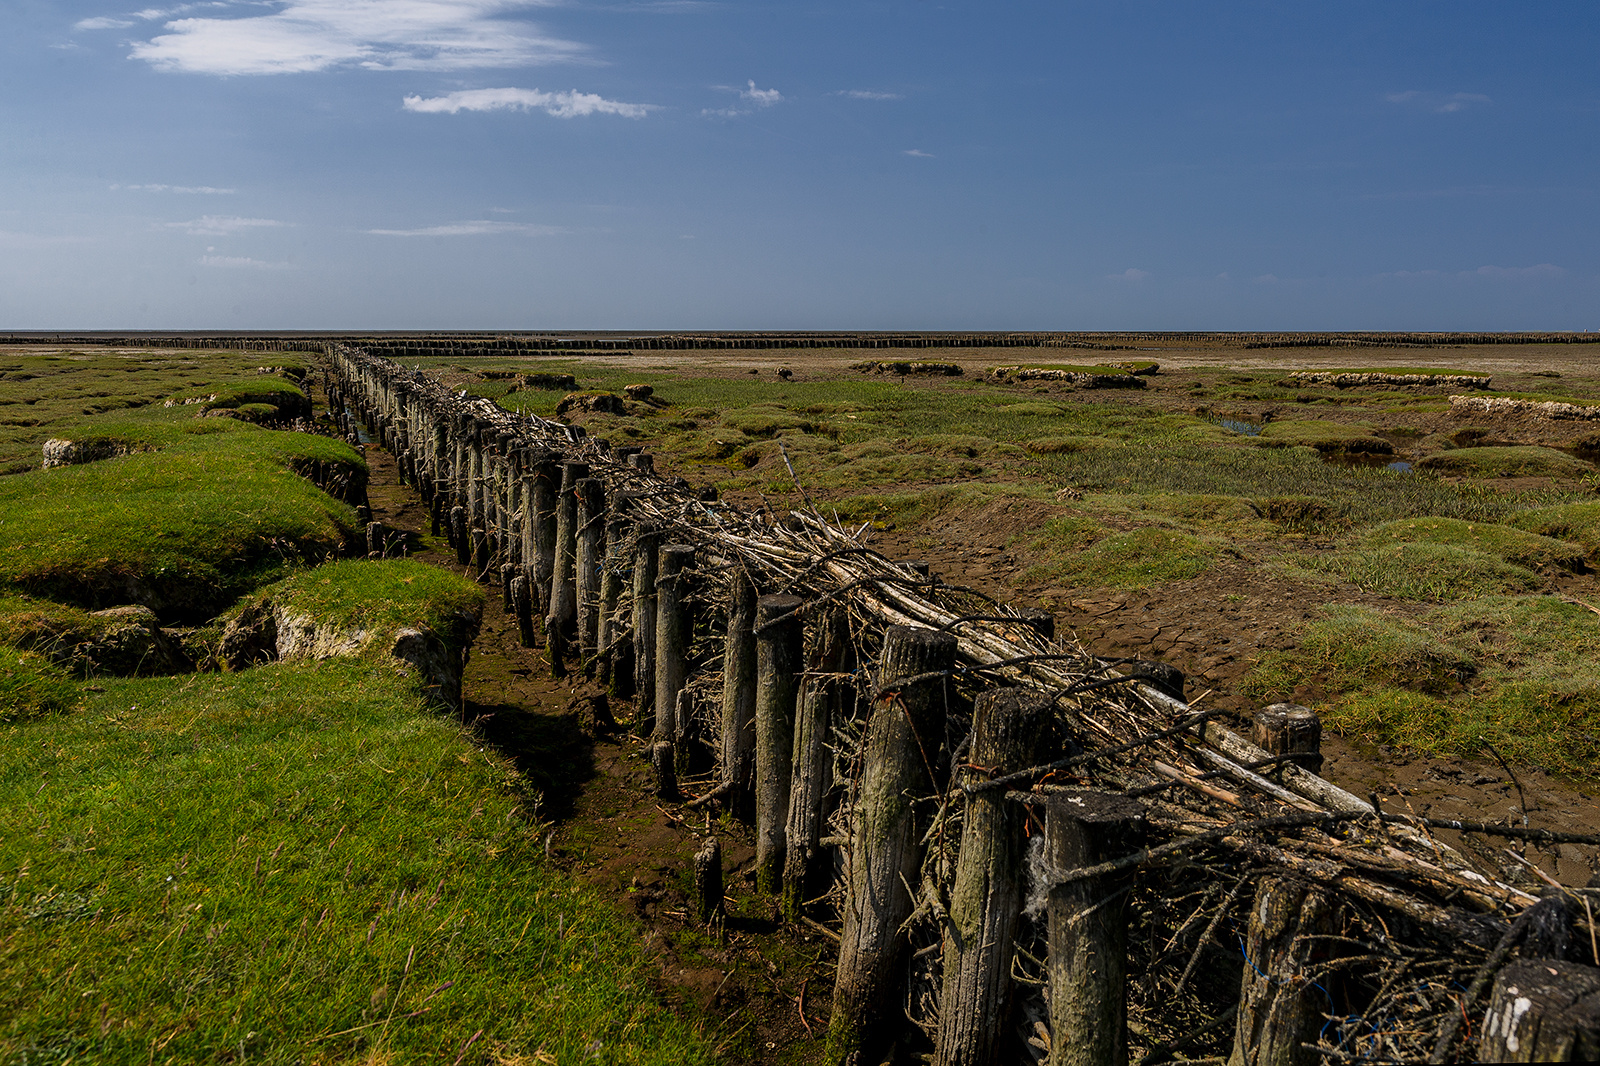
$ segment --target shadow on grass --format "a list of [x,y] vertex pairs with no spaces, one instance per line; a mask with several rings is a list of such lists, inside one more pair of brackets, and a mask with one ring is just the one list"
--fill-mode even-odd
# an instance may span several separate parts
[[465,706],[466,718],[484,740],[512,759],[523,774],[543,795],[542,815],[547,818],[563,819],[573,814],[574,802],[581,785],[594,774],[593,740],[581,730],[577,716],[573,714],[555,715],[536,713],[514,704],[478,702],[468,699]]

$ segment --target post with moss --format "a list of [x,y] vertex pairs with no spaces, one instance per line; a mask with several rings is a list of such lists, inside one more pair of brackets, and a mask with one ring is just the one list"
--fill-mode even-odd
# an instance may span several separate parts
[[536,637],[533,620],[533,608],[531,584],[525,575],[519,574],[512,579],[510,586],[512,609],[517,621],[521,646],[527,648],[536,646]]
[[804,905],[816,873],[825,797],[832,784],[832,757],[825,743],[840,701],[842,671],[848,648],[848,621],[843,611],[832,611],[816,624],[815,648],[806,665],[807,669],[796,704],[791,779],[784,839],[785,854],[782,866],[782,910],[786,919],[796,923],[803,917]]
[[686,544],[669,544],[661,547],[659,553],[659,574],[656,584],[656,628],[654,704],[655,714],[652,736],[657,743],[676,740],[678,699],[687,675],[687,662],[692,634],[692,618],[687,600],[689,572],[694,562],[695,548]]
[[955,635],[914,627],[894,626],[886,634],[877,681],[877,690],[866,729],[861,778],[852,815],[850,852],[847,859],[844,919],[825,1057],[829,1065],[876,1061],[899,1018],[906,939],[899,929],[914,909],[907,886],[920,884],[923,828],[913,801],[934,792],[931,761],[944,732],[946,712],[946,676],[953,665],[957,642]]
[[547,646],[553,674],[559,677],[566,675],[565,660],[567,648],[577,616],[576,587],[576,559],[578,516],[577,483],[588,476],[587,464],[579,462],[563,463],[559,495],[556,508],[557,518],[550,600],[546,616]]
[[1309,980],[1308,972],[1315,956],[1326,951],[1326,944],[1315,939],[1333,932],[1333,909],[1329,896],[1321,890],[1290,878],[1268,878],[1259,883],[1247,928],[1245,952],[1249,964],[1245,966],[1236,1021],[1235,1040],[1228,1066],[1314,1066],[1323,1060],[1302,1045],[1315,1044],[1324,1020],[1325,995]]
[[792,771],[796,705],[804,648],[804,629],[799,613],[805,600],[793,595],[770,595],[757,598],[755,616],[756,674],[754,714],[755,730],[756,890],[774,894],[781,890]]
[[632,580],[632,614],[635,703],[637,710],[634,726],[636,733],[654,732],[652,726],[655,703],[655,662],[658,559],[662,534],[657,522],[647,521],[639,524],[636,534]]
[[606,509],[604,483],[597,478],[586,478],[578,483],[576,578],[575,587],[578,623],[578,642],[586,676],[594,676],[594,659],[599,651],[600,585],[604,550]]
[[[1005,799],[1003,788],[967,791],[963,816],[961,844],[943,940],[943,981],[934,1059],[935,1066],[987,1066],[1000,1061],[1001,1038],[1012,1026],[1004,1007],[1009,1001],[1014,945],[1024,894],[1026,808]],[[1043,762],[1053,703],[1048,696],[1021,688],[988,690],[977,697],[968,766],[983,768],[985,775],[999,776]]]
[[[1050,1066],[1127,1066],[1126,1002],[1127,890],[1130,872],[1070,881],[1053,886],[1048,899],[1051,1030]],[[1117,794],[1086,791],[1052,795],[1046,808],[1046,867],[1058,873],[1069,873],[1128,855],[1142,846],[1144,838],[1143,806]]]
[[715,837],[709,837],[694,858],[694,875],[695,897],[699,919],[702,925],[712,925],[724,915],[724,882],[720,841]]
[[468,565],[471,561],[471,544],[465,508],[458,505],[451,508],[450,517],[451,543],[459,565]]
[[724,649],[721,727],[719,791],[726,803],[745,810],[751,798],[754,776],[756,673],[756,640],[754,632],[757,594],[755,585],[746,570],[740,569],[733,573],[727,611],[727,629]]

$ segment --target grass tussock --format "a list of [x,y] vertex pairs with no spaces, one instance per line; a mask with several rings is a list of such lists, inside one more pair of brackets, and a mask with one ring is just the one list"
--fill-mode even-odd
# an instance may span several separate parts
[[274,665],[236,674],[109,681],[76,712],[9,725],[0,754],[0,924],[7,932],[0,967],[0,1058],[9,1061],[322,1062],[451,1061],[480,1061],[489,1048],[561,1062],[672,1063],[710,1061],[695,1028],[658,1005],[649,985],[650,962],[612,906],[544,863],[535,803],[506,762],[451,725],[425,714],[415,688],[394,669],[367,662],[333,661],[314,665]]
[[0,725],[65,712],[78,702],[78,689],[66,673],[46,656],[11,646],[0,645]]
[[459,650],[471,644],[485,599],[481,586],[448,570],[409,559],[347,560],[322,565],[261,589],[232,613],[243,610],[247,604],[269,601],[289,614],[311,617],[320,625],[337,629],[390,632],[405,628],[423,629],[438,635],[448,647]]
[[1363,537],[1366,544],[1376,546],[1398,543],[1424,543],[1463,547],[1498,558],[1513,565],[1533,570],[1557,568],[1571,571],[1582,570],[1584,563],[1584,550],[1566,541],[1503,525],[1429,516],[1385,523],[1366,531]]
[[1408,542],[1346,549],[1324,554],[1305,555],[1280,564],[1293,572],[1319,574],[1352,583],[1368,593],[1396,598],[1434,602],[1538,590],[1544,586],[1544,579],[1527,568],[1511,564],[1498,557],[1466,547],[1424,542]]
[[1581,546],[1590,562],[1600,562],[1600,502],[1576,502],[1528,510],[1512,516],[1508,521],[1515,527],[1533,533],[1574,543]]
[[1046,524],[1044,535],[1029,546],[1034,552],[1045,556],[1062,555],[1058,560],[1036,564],[1025,576],[1073,586],[1133,589],[1192,578],[1204,572],[1220,552],[1219,543],[1169,528],[1151,526],[1094,538],[1086,547],[1077,547],[1095,534],[1096,527],[1091,521],[1067,518]]
[[1370,427],[1358,426],[1337,422],[1319,420],[1284,420],[1267,423],[1256,438],[1262,445],[1270,447],[1311,447],[1322,453],[1339,454],[1391,454],[1394,448],[1387,440],[1372,433]]

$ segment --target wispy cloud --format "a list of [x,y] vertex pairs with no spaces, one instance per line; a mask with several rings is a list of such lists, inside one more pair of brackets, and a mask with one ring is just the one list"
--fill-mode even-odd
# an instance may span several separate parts
[[1548,279],[1564,276],[1565,270],[1551,263],[1541,263],[1534,266],[1511,268],[1489,265],[1482,266],[1473,271],[1462,273],[1466,275],[1498,279]]
[[522,66],[579,58],[585,50],[580,44],[548,36],[530,23],[499,16],[542,4],[542,0],[284,0],[282,8],[270,14],[235,18],[182,18],[166,23],[167,33],[133,45],[132,55],[161,71],[223,75],[257,75],[311,72],[346,67],[380,70],[455,70]]
[[1436,113],[1451,113],[1460,111],[1472,105],[1491,103],[1490,97],[1484,94],[1460,92],[1450,93],[1411,90],[1387,94],[1386,99],[1391,103]]
[[769,107],[784,100],[781,94],[777,89],[759,89],[752,78],[747,83],[747,88],[739,91],[741,99],[747,100],[759,107]]
[[455,114],[461,111],[541,110],[560,119],[602,114],[608,114],[637,119],[645,117],[650,106],[609,100],[595,94],[572,91],[550,93],[538,90],[507,87],[458,91],[439,97],[405,96],[403,103],[405,110],[424,113],[444,113]]
[[215,195],[231,195],[236,193],[237,189],[205,186],[182,186],[163,184],[112,184],[109,188],[113,191],[136,191],[160,193]]
[[283,262],[270,262],[247,257],[239,257],[212,255],[205,255],[196,260],[202,265],[210,268],[275,270],[288,269],[291,264]]
[[903,150],[902,154],[909,156],[920,158],[938,158],[933,154],[915,148]]
[[723,85],[711,86],[716,90],[726,92],[737,93],[741,100],[746,101],[749,106],[736,106],[725,108],[706,108],[701,110],[702,117],[734,118],[752,113],[752,108],[767,108],[785,100],[778,89],[759,89],[751,78],[745,88]]
[[1105,275],[1108,279],[1117,281],[1137,283],[1151,277],[1151,272],[1137,268],[1131,267],[1122,272]]
[[72,28],[76,31],[86,31],[127,28],[136,24],[131,20],[108,17],[93,17],[83,19],[75,23]]
[[859,100],[882,101],[902,100],[905,96],[897,93],[868,90],[852,89],[850,90],[839,90],[829,94]]
[[567,232],[564,228],[544,225],[487,220],[468,221],[411,229],[370,229],[365,232],[374,235],[400,237],[446,237],[512,234],[530,236],[551,236]]
[[226,236],[253,230],[285,227],[289,223],[268,219],[207,215],[191,221],[167,223],[168,228],[181,229],[187,234],[197,236]]

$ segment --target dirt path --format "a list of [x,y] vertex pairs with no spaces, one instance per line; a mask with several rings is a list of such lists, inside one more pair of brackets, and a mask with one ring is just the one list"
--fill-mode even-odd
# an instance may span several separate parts
[[[626,732],[631,708],[613,703],[623,733],[595,736],[587,709],[603,688],[576,675],[553,680],[541,649],[521,648],[515,617],[505,612],[498,588],[490,585],[483,623],[464,677],[466,715],[486,739],[511,756],[546,795],[541,815],[554,823],[546,848],[553,858],[642,923],[645,948],[659,960],[658,989],[666,1001],[700,1020],[727,1062],[774,1063],[812,1062],[825,1027],[832,986],[833,945],[818,933],[786,929],[774,920],[776,904],[754,894],[753,841],[743,824],[657,803],[646,764],[634,755],[640,745]],[[365,452],[371,472],[369,495],[374,520],[416,535],[416,559],[470,575],[443,543],[428,538],[428,515],[418,493],[400,484],[393,457],[373,444]],[[693,855],[712,834],[722,841],[729,917],[722,935],[710,934],[691,921],[687,891]]]

